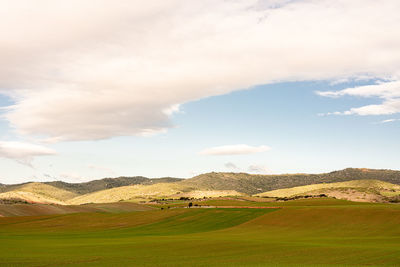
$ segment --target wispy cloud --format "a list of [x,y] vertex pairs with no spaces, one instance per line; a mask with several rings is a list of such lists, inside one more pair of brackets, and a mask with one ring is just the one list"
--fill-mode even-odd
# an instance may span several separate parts
[[0,157],[14,160],[20,163],[28,166],[33,167],[32,162],[34,157],[41,156],[55,155],[57,153],[54,150],[43,146],[28,143],[20,142],[4,141],[0,141]]
[[255,165],[251,165],[249,166],[247,171],[251,173],[255,173],[264,174],[270,173],[270,171],[268,167],[264,165],[256,164]]
[[377,123],[378,124],[384,124],[393,122],[400,121],[400,119],[385,119],[387,120],[383,120]]
[[205,149],[198,154],[205,155],[234,155],[251,154],[263,152],[270,150],[270,147],[264,145],[258,146],[251,146],[244,144],[240,144],[236,145],[230,145],[214,147]]
[[382,99],[382,104],[376,104],[359,107],[344,111],[339,111],[331,112],[324,115],[363,115],[361,116],[370,115],[388,115],[393,114],[400,113],[400,81],[392,81],[390,82],[384,82],[372,85],[353,87],[355,88],[349,88],[337,91],[327,91],[323,92],[319,91],[315,92],[319,95],[326,97],[331,97],[336,98],[348,95],[349,96],[361,97],[368,98],[373,97],[377,97]]
[[[337,80],[362,76],[366,73],[375,78],[399,77],[400,61],[398,12],[400,8],[400,0],[374,0],[352,1],[344,0],[296,1],[278,0],[270,1],[246,0],[224,1],[161,1],[157,0],[139,1],[77,1],[24,1],[22,9],[20,1],[1,1],[4,9],[0,17],[0,62],[0,92],[11,97],[15,103],[7,108],[4,117],[21,135],[46,136],[52,141],[105,139],[116,136],[146,135],[164,131],[174,126],[170,118],[180,104],[206,97],[223,94],[257,85],[284,81],[333,79]],[[372,106],[348,111],[352,114],[388,114],[397,112],[400,104],[392,99],[379,106]]]
[[225,168],[232,170],[240,170],[240,168],[235,164],[231,162],[228,162],[224,164]]
[[240,167],[237,165],[231,162],[227,162],[224,166],[228,169],[235,172],[246,172],[256,174],[266,174],[271,173],[271,171],[266,164],[250,164],[249,166],[245,167]]

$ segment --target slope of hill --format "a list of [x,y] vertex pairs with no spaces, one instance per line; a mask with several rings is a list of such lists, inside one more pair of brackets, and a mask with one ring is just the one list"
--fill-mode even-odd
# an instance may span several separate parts
[[152,185],[138,185],[126,186],[104,190],[79,196],[68,201],[69,204],[99,203],[107,203],[125,200],[139,200],[155,198],[166,198],[173,197],[177,198],[182,197],[196,197],[201,198],[205,196],[208,197],[234,195],[242,195],[241,193],[231,190],[209,190],[199,191],[194,188],[186,186],[179,182],[177,183],[159,183]]
[[146,197],[163,196],[172,195],[185,189],[174,183],[159,183],[152,185],[135,185],[125,186],[103,190],[79,196],[70,200],[69,203],[71,204],[94,203],[103,203],[116,202],[122,200],[128,200],[134,198]]
[[55,204],[57,204],[61,205],[66,204],[62,201],[54,198],[44,196],[44,195],[39,194],[30,192],[22,191],[7,191],[9,192],[0,193],[0,199],[14,199],[31,203]]
[[392,197],[396,197],[400,195],[400,186],[386,182],[375,180],[354,180],[345,182],[316,184],[276,190],[264,192],[256,195],[262,197],[273,197],[288,198],[297,196],[312,195],[317,195],[324,194],[330,197],[355,201],[378,202],[390,201]]
[[179,182],[185,185],[195,187],[204,190],[236,190],[236,191],[248,194],[255,194],[273,190],[313,184],[324,183],[342,182],[351,180],[372,179],[384,181],[395,184],[400,184],[400,171],[363,169],[357,169],[349,168],[343,170],[320,174],[294,174],[272,175],[255,175],[244,173],[215,173],[215,172],[204,174]]
[[42,195],[51,198],[57,199],[63,201],[73,198],[77,196],[77,194],[72,192],[55,187],[47,184],[34,182],[32,183],[25,184],[13,190],[28,192],[29,192]]
[[50,185],[66,190],[73,192],[80,195],[117,187],[140,184],[145,185],[149,185],[159,183],[171,183],[179,181],[184,179],[178,178],[165,177],[163,178],[148,178],[140,176],[130,177],[106,178],[82,183],[68,183],[61,181],[46,182],[46,184]]
[[0,194],[0,199],[19,199],[24,200],[28,202],[41,203],[47,203],[64,204],[64,201],[73,198],[77,196],[77,194],[49,185],[41,183],[28,183],[16,186],[13,186],[11,191],[7,191]]
[[19,198],[30,202],[53,203],[61,204],[65,202],[78,204],[91,202],[98,203],[142,198],[177,197],[183,196],[200,198],[202,197],[236,195],[252,195],[274,190],[324,183],[343,182],[353,180],[378,180],[400,185],[400,171],[363,169],[348,169],[320,174],[294,174],[272,175],[255,175],[244,173],[207,173],[189,179],[169,178],[159,178],[151,179],[139,176],[135,177],[108,178],[82,183],[68,183],[60,181],[41,183],[30,183],[15,185],[0,185],[0,198]]

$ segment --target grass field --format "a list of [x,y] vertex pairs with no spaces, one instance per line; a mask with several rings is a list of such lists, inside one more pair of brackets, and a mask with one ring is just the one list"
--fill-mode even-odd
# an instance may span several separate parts
[[[395,204],[376,204],[358,203],[329,199],[308,199],[280,203],[281,209],[230,209],[226,208],[214,209],[185,209],[181,208],[118,213],[78,213],[74,214],[0,218],[0,266],[400,266],[400,206]],[[255,201],[225,200],[208,200],[208,203],[229,206],[241,203],[245,206],[257,205]],[[266,207],[268,202],[262,202],[258,204]]]
[[124,212],[141,211],[154,209],[149,206],[141,205],[129,202],[118,202],[116,203],[93,204],[77,205],[68,205],[42,204],[6,204],[0,205],[0,217],[5,216],[5,217],[14,216],[30,216],[49,215],[62,214],[79,213],[98,212],[119,213]]

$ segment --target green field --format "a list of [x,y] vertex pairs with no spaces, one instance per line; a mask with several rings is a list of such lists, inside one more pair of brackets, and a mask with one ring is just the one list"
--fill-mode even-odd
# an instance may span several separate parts
[[[0,266],[400,266],[400,205],[392,204],[374,204],[358,203],[329,199],[310,199],[296,201],[280,202],[281,209],[220,208],[214,209],[183,208],[115,213],[96,212],[40,216],[10,217],[0,218]],[[211,200],[207,204],[222,205],[267,206],[272,204],[237,200]]]

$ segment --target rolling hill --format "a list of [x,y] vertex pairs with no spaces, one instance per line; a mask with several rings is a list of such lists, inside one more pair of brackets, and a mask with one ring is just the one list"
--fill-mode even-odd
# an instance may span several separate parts
[[[184,179],[180,178],[165,177],[161,178],[148,178],[140,176],[136,176],[134,177],[128,177],[106,178],[80,183],[69,183],[61,181],[44,182],[40,184],[48,185],[80,195],[117,187],[140,184],[145,185],[150,185],[158,183],[170,183],[180,181]],[[27,183],[6,185],[4,184],[0,184],[0,193],[14,190],[32,182]]]
[[28,202],[37,203],[47,203],[64,204],[66,200],[73,198],[77,196],[77,194],[69,191],[65,190],[46,184],[33,182],[34,183],[28,183],[16,186],[13,186],[11,191],[7,191],[0,194],[0,199],[22,199]]
[[181,183],[159,183],[151,185],[136,185],[119,187],[95,192],[79,196],[69,200],[68,203],[71,204],[98,203],[106,203],[115,202],[123,200],[138,200],[158,198],[168,198],[172,197],[176,198],[185,197],[196,197],[200,198],[205,196],[207,197],[241,195],[239,192],[231,190],[206,190],[202,191],[195,188],[186,186]]
[[[272,175],[256,175],[244,173],[218,173],[214,172],[199,175],[189,179],[169,178],[160,178],[130,177],[108,178],[82,183],[68,183],[60,181],[41,183],[30,183],[15,185],[0,185],[0,198],[12,198],[25,200],[29,202],[67,204],[101,203],[125,200],[148,200],[152,198],[169,198],[192,197],[196,198],[226,196],[253,195],[280,189],[288,189],[278,193],[283,195],[301,190],[315,194],[323,193],[340,198],[347,198],[351,195],[363,195],[362,191],[367,191],[366,195],[374,195],[379,197],[372,201],[382,201],[390,195],[396,196],[397,192],[379,191],[377,182],[372,186],[367,186],[365,181],[359,183],[360,186],[354,186],[358,180],[376,180],[393,184],[400,185],[400,171],[349,168],[343,170],[320,174],[294,174]],[[348,182],[353,181],[351,186],[345,185],[341,191],[321,187],[315,184]],[[287,188],[306,186],[315,185],[317,186],[290,190]],[[267,196],[267,193],[260,196]]]
[[81,183],[68,183],[61,181],[46,182],[45,184],[51,185],[59,188],[73,192],[80,195],[94,192],[102,190],[131,185],[150,185],[160,183],[169,183],[178,182],[184,179],[178,178],[167,177],[159,178],[148,178],[140,176],[136,176],[134,177],[129,177],[107,178]]
[[323,194],[335,198],[355,201],[378,202],[390,201],[392,197],[400,196],[400,185],[397,185],[377,180],[353,180],[353,181],[333,183],[326,183],[295,187],[264,192],[256,195],[262,197],[269,197],[288,198],[307,195],[318,195]]
[[386,170],[362,169],[349,168],[343,170],[320,174],[293,174],[271,175],[255,175],[244,173],[218,173],[214,172],[200,175],[186,180],[181,181],[182,184],[202,189],[215,190],[233,190],[251,195],[273,190],[320,183],[326,183],[341,182],[353,180],[378,180],[400,185],[400,171]]

